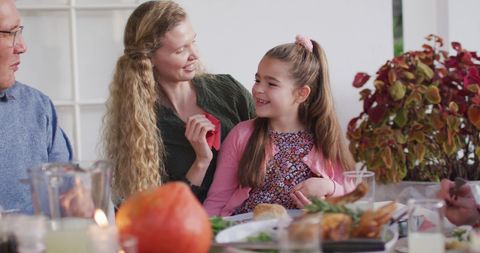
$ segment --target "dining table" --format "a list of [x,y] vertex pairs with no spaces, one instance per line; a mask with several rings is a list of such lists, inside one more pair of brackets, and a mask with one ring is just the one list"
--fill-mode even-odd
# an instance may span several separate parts
[[[354,239],[336,242],[328,241],[319,242],[323,249],[322,251],[314,251],[312,252],[335,253],[350,253],[354,252],[365,253],[409,253],[408,247],[407,214],[408,208],[406,204],[396,203],[396,209],[389,223],[385,225],[387,232],[391,234],[389,238],[371,239]],[[215,239],[209,253],[243,253],[266,252],[277,252],[281,253],[290,251],[275,250],[278,248],[278,241],[276,244],[261,242],[238,242],[236,241],[228,242],[224,239],[218,241],[219,235]],[[251,222],[252,215],[248,213],[229,217],[223,217],[230,220],[239,221],[243,224]],[[444,253],[466,253],[470,251],[465,249],[447,250]],[[445,219],[445,226],[447,230],[452,230],[455,226]],[[375,208],[382,206],[390,202],[390,201],[375,202]],[[298,215],[299,211],[288,210],[290,214]],[[231,234],[235,230],[230,228]],[[433,252],[424,252],[427,253],[435,253]],[[239,232],[243,233],[244,231]]]

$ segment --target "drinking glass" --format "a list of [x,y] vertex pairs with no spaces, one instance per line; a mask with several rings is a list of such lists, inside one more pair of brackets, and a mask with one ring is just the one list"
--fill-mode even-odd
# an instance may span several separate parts
[[428,252],[443,253],[445,246],[443,230],[443,221],[444,219],[443,208],[445,204],[443,200],[435,199],[410,199],[408,202],[408,237],[409,253],[423,253]]
[[95,209],[100,209],[107,213],[109,212],[111,171],[112,165],[107,161],[97,161],[93,162],[52,163],[51,162],[28,170],[32,193],[32,200],[35,212],[46,216],[52,219],[59,219],[63,217],[72,217],[91,218]]
[[49,229],[45,237],[46,253],[91,253],[89,246],[90,241],[87,234],[87,231],[90,226],[94,224],[92,219],[79,218],[75,217],[68,217],[64,218],[50,220]]
[[370,171],[357,170],[355,171],[347,171],[343,173],[344,179],[344,185],[347,193],[352,191],[362,182],[366,184],[368,188],[368,192],[361,198],[355,202],[347,206],[363,210],[373,209],[374,205],[375,187],[375,173]]

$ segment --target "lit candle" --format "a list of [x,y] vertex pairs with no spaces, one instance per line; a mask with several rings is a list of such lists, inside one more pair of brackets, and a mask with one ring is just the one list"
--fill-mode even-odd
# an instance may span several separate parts
[[46,233],[45,239],[46,253],[63,253],[67,252],[72,253],[89,253],[88,247],[89,241],[86,232],[88,228],[92,223],[92,219],[72,218],[61,218],[63,219],[55,220],[51,221],[51,226],[50,230]]
[[119,249],[118,240],[118,232],[116,226],[108,224],[108,220],[105,214],[101,209],[97,209],[94,216],[95,222],[99,225],[91,225],[88,230],[88,236],[90,239],[90,244],[91,248],[90,253],[117,253]]

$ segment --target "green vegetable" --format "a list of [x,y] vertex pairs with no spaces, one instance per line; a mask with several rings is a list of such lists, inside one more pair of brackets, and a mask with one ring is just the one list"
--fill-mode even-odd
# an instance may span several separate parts
[[360,221],[360,218],[363,213],[364,212],[358,209],[354,210],[350,208],[346,207],[342,205],[333,205],[323,200],[321,200],[315,197],[311,197],[310,200],[313,202],[305,207],[306,212],[309,213],[319,213],[317,212],[326,213],[343,213],[349,215],[352,219],[355,225]]
[[215,216],[214,216],[210,218],[211,227],[212,227],[213,234],[215,237],[218,233],[219,232],[225,229],[234,225],[236,225],[236,222],[224,220],[223,217]]
[[246,238],[248,242],[267,242],[272,241],[272,239],[270,235],[268,233],[264,232],[259,232],[258,234],[254,236],[250,236]]
[[[273,239],[268,233],[264,232],[259,232],[259,233],[253,236],[250,236],[246,238],[248,242],[254,242],[252,243],[259,242],[269,242],[273,241]],[[272,249],[270,250],[256,250],[251,252],[273,253],[278,253],[278,250]]]
[[458,227],[459,228],[454,228],[452,232],[451,231],[451,236],[461,242],[464,241],[466,241],[468,238],[468,230],[464,228]]

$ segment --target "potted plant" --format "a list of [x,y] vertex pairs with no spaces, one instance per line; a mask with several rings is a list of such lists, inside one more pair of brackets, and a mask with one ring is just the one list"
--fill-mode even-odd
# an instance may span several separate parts
[[[466,50],[457,42],[450,43],[455,53],[451,54],[441,49],[443,43],[440,37],[431,35],[426,38],[430,42],[424,45],[421,51],[410,51],[387,61],[377,72],[373,83],[374,89],[364,88],[360,91],[360,98],[363,102],[363,111],[349,122],[347,136],[350,142],[350,149],[356,161],[369,170],[375,172],[377,181],[383,183],[398,182],[402,180],[437,182],[443,178],[463,177],[472,180],[478,180],[480,175],[480,56],[475,52]],[[357,73],[353,82],[353,87],[362,88],[371,76],[365,73]]]

